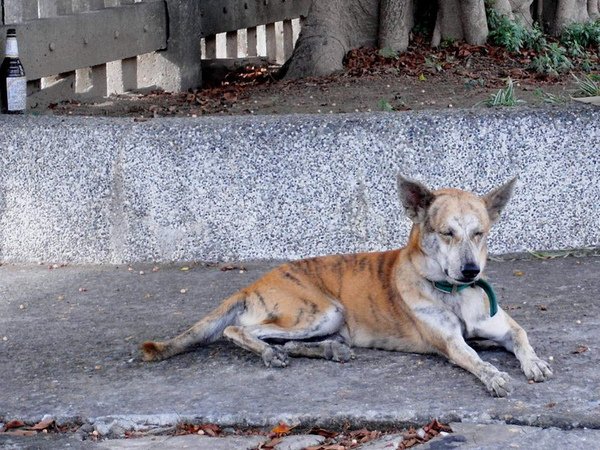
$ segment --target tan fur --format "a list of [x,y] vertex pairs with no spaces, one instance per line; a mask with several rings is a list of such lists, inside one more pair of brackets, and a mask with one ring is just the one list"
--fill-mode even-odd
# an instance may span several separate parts
[[[511,194],[514,180],[482,197],[455,188],[432,192],[419,183],[399,177],[400,197],[408,215],[414,222],[406,248],[384,252],[326,256],[291,262],[278,267],[225,301],[222,305],[183,334],[165,342],[147,342],[142,345],[143,356],[147,361],[163,359],[187,350],[193,345],[209,343],[223,336],[244,348],[261,355],[267,366],[282,367],[288,365],[288,355],[318,357],[344,362],[353,357],[350,346],[378,348],[402,351],[440,354],[477,376],[495,396],[505,396],[509,390],[509,376],[480,359],[474,350],[466,344],[465,338],[478,337],[492,339],[514,352],[528,378],[541,381],[551,376],[551,371],[545,362],[539,359],[529,344],[525,331],[501,309],[494,317],[489,317],[489,301],[481,288],[468,288],[456,294],[443,293],[433,288],[432,281],[446,281],[456,284],[463,283],[465,274],[481,276],[487,257],[486,238],[492,223],[496,220]],[[283,345],[272,345],[269,340],[276,340]]]

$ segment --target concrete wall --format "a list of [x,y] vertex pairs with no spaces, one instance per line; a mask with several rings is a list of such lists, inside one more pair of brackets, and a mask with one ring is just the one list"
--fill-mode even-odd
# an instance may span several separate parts
[[43,117],[0,116],[0,259],[12,262],[112,262],[292,258],[328,253],[386,249],[402,245],[410,228],[397,200],[395,177],[397,171],[435,187],[455,186],[483,193],[518,173],[520,180],[515,197],[491,237],[491,250],[496,253],[600,245],[600,108],[465,112],[383,113],[353,115],[254,117],[149,120]]

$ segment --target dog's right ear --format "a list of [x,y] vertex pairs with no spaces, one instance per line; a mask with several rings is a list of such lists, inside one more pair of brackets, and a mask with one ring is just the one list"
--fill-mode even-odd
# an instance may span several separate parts
[[426,216],[426,212],[433,199],[433,194],[429,189],[419,182],[408,179],[399,174],[397,178],[398,189],[401,202],[405,209],[407,216],[415,223],[419,223],[424,221]]

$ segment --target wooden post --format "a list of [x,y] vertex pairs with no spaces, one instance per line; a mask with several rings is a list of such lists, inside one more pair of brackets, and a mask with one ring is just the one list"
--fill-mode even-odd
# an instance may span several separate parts
[[247,55],[250,56],[257,56],[258,52],[257,47],[257,29],[256,27],[252,27],[247,29]]
[[226,58],[237,58],[238,54],[238,35],[237,31],[226,32]]
[[283,20],[283,61],[285,62],[291,56],[293,52],[294,44],[293,31],[292,20]]
[[272,62],[276,62],[277,58],[277,39],[275,27],[274,22],[265,26],[266,47],[267,59]]

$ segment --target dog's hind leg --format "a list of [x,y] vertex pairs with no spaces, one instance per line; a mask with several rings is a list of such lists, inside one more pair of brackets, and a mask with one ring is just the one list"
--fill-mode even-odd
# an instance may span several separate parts
[[164,341],[152,341],[144,342],[141,347],[144,361],[157,361],[168,358],[177,354],[185,352],[195,345],[204,345],[215,341],[221,337],[225,328],[230,325],[236,322],[237,318],[243,311],[245,307],[245,300],[242,294],[236,294],[226,300],[217,308],[212,312],[183,333],[171,339]]
[[337,335],[316,342],[296,341],[289,341],[284,344],[283,349],[291,356],[298,357],[321,358],[338,362],[346,362],[355,357],[350,347],[341,336]]
[[279,346],[273,346],[255,336],[253,332],[247,327],[237,326],[228,326],[224,331],[223,335],[232,342],[245,349],[257,354],[262,357],[264,364],[268,367],[286,367],[288,364],[288,357],[286,352]]
[[288,363],[287,352],[303,356],[309,356],[308,353],[316,357],[325,357],[331,353],[331,359],[337,358],[341,360],[345,358],[344,346],[349,350],[346,344],[341,343],[316,345],[310,350],[307,345],[303,350],[300,345],[294,345],[288,342],[283,346],[273,346],[265,341],[271,339],[285,341],[296,341],[318,337],[324,337],[338,332],[344,323],[344,316],[342,308],[337,304],[333,304],[325,313],[316,316],[309,322],[304,324],[300,327],[292,327],[288,328],[272,323],[242,326],[229,326],[224,330],[223,335],[236,344],[245,349],[253,352],[261,356],[266,366],[271,367],[285,367]]

